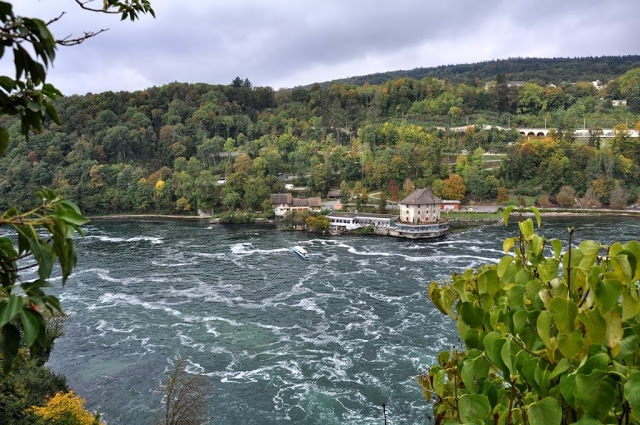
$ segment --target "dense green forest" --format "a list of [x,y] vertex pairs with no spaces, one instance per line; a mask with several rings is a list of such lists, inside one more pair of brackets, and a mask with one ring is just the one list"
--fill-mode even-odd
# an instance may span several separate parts
[[450,80],[457,83],[467,83],[472,82],[476,79],[483,80],[495,79],[496,74],[505,74],[508,80],[523,81],[537,81],[546,84],[550,83],[559,84],[565,82],[590,81],[598,80],[607,82],[618,77],[629,70],[640,66],[640,55],[629,55],[625,56],[613,56],[574,58],[513,58],[501,60],[494,60],[471,64],[443,65],[435,67],[393,71],[346,78],[323,83],[324,87],[335,83],[340,84],[382,84],[391,79],[404,78],[410,78],[421,79],[426,77]]
[[[308,187],[305,194],[325,196],[328,189],[341,187],[343,196],[383,189],[391,200],[398,197],[398,188],[433,186],[435,193],[446,198],[485,200],[531,195],[541,204],[569,204],[622,206],[636,201],[639,193],[640,141],[619,130],[615,138],[602,138],[600,128],[634,128],[640,119],[640,67],[619,73],[600,89],[587,80],[551,85],[532,80],[520,86],[510,85],[505,72],[488,77],[487,63],[476,66],[484,71],[468,83],[456,83],[446,78],[396,78],[376,85],[334,84],[324,88],[322,84],[275,91],[268,87],[253,87],[248,79],[237,78],[228,85],[173,83],[140,91],[78,95],[61,98],[56,105],[63,127],[49,122],[42,133],[24,137],[13,118],[2,117],[0,124],[10,129],[10,145],[6,155],[0,159],[0,208],[16,205],[26,208],[38,201],[32,195],[44,185],[78,203],[86,214],[121,213],[153,213],[194,214],[199,210],[217,214],[236,210],[269,211],[269,194],[285,190],[280,174],[293,175],[291,182]],[[519,126],[556,128],[548,138],[527,140],[513,130],[480,130],[486,124],[514,128]],[[552,65],[556,60],[495,61],[495,70],[524,69],[527,62]],[[621,57],[604,67],[609,73],[626,66],[635,57]],[[587,126],[590,138],[574,139],[573,130]],[[575,76],[591,75],[591,64],[574,70]],[[612,99],[627,99],[627,106],[612,107]],[[466,131],[450,131],[452,127],[470,124]],[[608,62],[589,57],[584,64]]]

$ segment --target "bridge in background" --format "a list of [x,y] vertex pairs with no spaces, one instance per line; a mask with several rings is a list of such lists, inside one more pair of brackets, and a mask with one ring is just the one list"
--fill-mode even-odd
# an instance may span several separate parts
[[[546,137],[552,129],[546,128],[518,128],[517,131],[521,134],[528,137]],[[615,137],[616,133],[613,129],[603,129],[599,135],[600,138],[611,138]],[[581,137],[585,138],[590,137],[590,130],[586,129],[579,129],[574,131],[574,137]],[[627,133],[629,137],[637,138],[640,137],[638,130],[634,130],[628,129]]]
[[[516,130],[521,134],[528,137],[546,137],[554,129],[550,128],[517,128]],[[450,131],[459,132],[465,132],[474,128],[482,130],[490,130],[494,129],[504,131],[510,130],[509,128],[497,126],[487,125],[472,125],[447,128]],[[590,137],[590,129],[578,129],[573,132],[575,137],[587,138]],[[614,138],[616,132],[612,129],[603,129],[599,136],[601,138]],[[627,133],[629,137],[636,138],[640,137],[639,130],[629,129]],[[438,129],[444,131],[448,130],[444,127],[435,127]]]

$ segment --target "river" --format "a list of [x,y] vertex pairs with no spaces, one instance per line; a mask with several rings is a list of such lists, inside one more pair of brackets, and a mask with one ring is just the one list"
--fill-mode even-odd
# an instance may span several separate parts
[[[427,423],[429,408],[413,378],[434,362],[438,352],[456,344],[455,325],[432,307],[425,290],[431,281],[445,279],[452,273],[500,259],[503,239],[515,233],[515,226],[486,226],[457,231],[436,242],[419,242],[372,236],[320,237],[306,233],[277,231],[271,227],[210,225],[202,222],[151,220],[94,221],[86,227],[86,236],[78,241],[79,266],[64,288],[57,292],[68,315],[63,338],[58,339],[48,365],[55,371],[67,375],[69,385],[87,400],[89,409],[99,409],[108,424],[151,424],[160,406],[162,394],[157,390],[167,376],[178,354],[188,359],[188,370],[206,375],[214,387],[210,400],[212,424],[383,424],[383,402],[389,424]],[[566,227],[576,226],[576,240],[591,239],[605,241],[637,239],[640,234],[640,220],[620,218],[546,219],[541,233],[566,240]],[[310,261],[302,260],[289,249],[298,243],[310,253]]]

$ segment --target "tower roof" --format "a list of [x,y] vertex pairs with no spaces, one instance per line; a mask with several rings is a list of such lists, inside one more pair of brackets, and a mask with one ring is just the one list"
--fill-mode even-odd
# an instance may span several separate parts
[[426,188],[422,189],[417,189],[403,200],[399,201],[399,204],[410,205],[422,205],[439,204],[441,201],[441,199],[435,196],[430,188]]

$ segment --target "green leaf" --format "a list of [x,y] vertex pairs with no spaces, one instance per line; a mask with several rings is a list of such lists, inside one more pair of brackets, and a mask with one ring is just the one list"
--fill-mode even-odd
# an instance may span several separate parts
[[558,261],[562,252],[562,243],[559,239],[554,239],[550,241],[554,252],[554,258]]
[[478,286],[480,294],[488,294],[492,296],[500,289],[499,281],[497,272],[495,268],[491,268],[481,273],[478,277]]
[[556,297],[549,302],[549,309],[553,315],[558,331],[567,334],[569,334],[573,332],[575,328],[575,320],[578,313],[578,309],[576,305],[572,300],[567,300],[566,298]]
[[562,333],[558,335],[558,348],[563,355],[567,358],[570,359],[577,355],[581,351],[583,344],[583,337],[582,333],[578,330],[577,330],[568,335]]
[[59,125],[62,125],[62,123],[55,107],[52,103],[46,101],[45,106],[47,115],[51,118],[52,121]]
[[505,208],[503,215],[503,220],[505,224],[505,226],[509,224],[508,223],[509,217],[514,208],[513,204]]
[[506,339],[498,332],[489,332],[483,340],[486,355],[489,361],[498,368],[502,370],[506,377],[509,375],[509,371],[506,365],[502,359],[501,351],[503,346],[506,342]]
[[529,240],[535,233],[533,223],[531,219],[526,219],[526,220],[519,222],[519,227],[524,239]]
[[540,291],[542,287],[542,282],[538,279],[534,279],[530,281],[525,285],[525,296],[529,301],[534,302],[539,295]]
[[55,212],[57,213],[50,215],[53,217],[60,217],[64,222],[75,225],[80,226],[85,224],[89,221],[82,215],[72,210],[61,210]]
[[637,315],[640,310],[640,301],[633,295],[637,295],[637,291],[631,292],[626,286],[622,293],[622,312],[623,310],[622,318],[623,322]]
[[[516,354],[512,355],[512,347],[516,344],[511,340],[507,340],[502,346],[500,354],[503,362],[506,366],[510,373],[510,381],[517,373],[515,366],[515,355]],[[515,346],[514,349],[518,350],[519,347]]]
[[570,366],[569,362],[565,357],[558,362],[551,375],[549,379],[553,379],[558,376],[569,370]]
[[514,238],[506,238],[503,242],[503,250],[505,253],[509,253],[509,251],[513,248],[514,244],[515,243]]
[[594,290],[595,300],[595,304],[600,308],[603,313],[607,313],[615,308],[619,305],[618,301],[622,293],[622,285],[619,280],[613,279],[601,280],[599,279],[591,290]]
[[509,255],[504,255],[506,256],[503,256],[499,263],[497,267],[497,275],[499,278],[503,278],[510,265],[512,264],[514,258],[513,257]]
[[440,370],[434,375],[433,380],[433,388],[435,392],[439,397],[444,398],[445,388],[445,382],[446,370],[442,369],[443,370]]
[[458,402],[460,418],[461,422],[466,423],[477,421],[483,421],[488,417],[491,412],[491,405],[487,397],[481,394],[466,394],[461,396]]
[[628,356],[634,354],[638,347],[639,341],[638,335],[633,335],[629,336],[622,339],[619,344],[620,346],[620,351],[617,355],[622,359]]
[[532,403],[528,408],[527,413],[530,425],[560,425],[562,418],[562,411],[556,399],[551,397],[547,397],[536,403]]
[[635,258],[633,259],[634,267],[632,267],[630,259],[624,251],[614,256],[610,256],[610,260],[613,268],[614,273],[618,279],[622,282],[626,282],[630,281],[633,274],[632,270],[635,271]]
[[579,244],[578,249],[586,256],[597,256],[602,246],[602,245],[592,240],[586,240],[584,241],[583,241]]
[[590,353],[591,355],[585,358],[582,365],[577,369],[577,372],[584,375],[588,375],[597,370],[603,371],[608,369],[609,362],[610,360],[609,355],[605,352],[598,353]]
[[39,238],[30,238],[30,244],[31,250],[38,264],[38,273],[40,279],[45,280],[50,277],[54,264],[55,258],[50,246]]
[[480,338],[484,336],[484,333],[481,333],[479,330],[470,328],[465,332],[460,334],[463,336],[464,344],[470,349],[476,348],[474,349],[484,349],[484,346],[482,344],[482,338]]
[[13,319],[20,310],[22,306],[23,301],[23,297],[12,293],[9,297],[4,299],[0,301],[0,327],[2,327],[6,324]]
[[591,374],[587,375],[581,374],[576,374],[576,403],[582,407],[590,416],[599,417],[606,415],[614,404],[615,398],[615,393],[612,385],[606,377],[606,371],[594,370]]
[[628,242],[623,245],[624,250],[632,254],[636,261],[634,273],[633,280],[638,280],[640,277],[640,244],[637,240],[633,240]]
[[517,335],[523,333],[528,322],[529,313],[525,310],[521,310],[514,313],[513,315],[514,333]]
[[510,308],[516,310],[523,309],[525,305],[524,300],[524,296],[525,288],[522,286],[512,286],[507,292],[507,303]]
[[553,316],[552,313],[546,310],[542,310],[539,315],[537,319],[537,330],[538,334],[543,342],[547,348],[551,347],[550,337],[551,339],[551,328]]
[[580,321],[585,325],[586,331],[585,336],[588,340],[590,344],[600,344],[604,343],[606,336],[606,330],[607,324],[605,319],[600,313],[599,309],[592,309],[579,314]]
[[560,390],[562,395],[565,400],[571,407],[575,409],[576,405],[575,397],[576,389],[576,374],[562,374],[560,380]]
[[31,347],[38,337],[41,332],[46,332],[45,328],[40,325],[44,325],[44,320],[42,320],[42,316],[37,312],[29,308],[23,308],[21,312],[20,318],[24,335],[25,342],[27,347]]
[[624,386],[624,396],[628,401],[633,413],[636,417],[640,417],[640,372],[633,372],[630,376]]
[[470,302],[463,302],[458,304],[458,312],[463,322],[472,327],[481,328],[484,322],[486,316],[486,312],[481,308],[474,305]]
[[539,211],[535,206],[531,206],[530,208],[533,213],[536,219],[538,229],[541,225],[541,216]]

